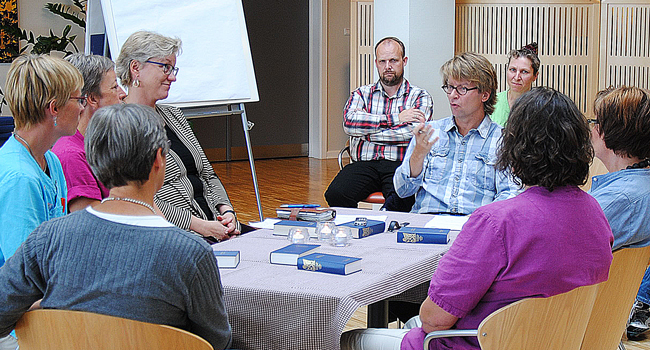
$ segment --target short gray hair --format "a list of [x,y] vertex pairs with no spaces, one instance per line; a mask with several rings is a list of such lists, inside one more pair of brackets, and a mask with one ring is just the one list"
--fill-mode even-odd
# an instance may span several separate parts
[[110,70],[114,69],[115,65],[113,61],[106,57],[97,55],[86,55],[82,53],[77,53],[64,58],[77,68],[81,72],[84,81],[84,85],[81,91],[82,95],[88,95],[92,93],[99,97],[101,97],[100,85],[105,74]]
[[164,156],[168,153],[169,147],[165,130],[161,117],[151,107],[135,104],[117,104],[101,108],[95,112],[86,130],[85,139],[86,158],[97,179],[103,183],[109,189],[126,185],[130,182],[136,182],[142,185],[148,180],[158,149],[162,148]]
[[131,86],[133,79],[130,74],[130,65],[133,60],[143,63],[153,57],[163,57],[171,55],[180,55],[182,42],[178,37],[167,37],[157,33],[148,31],[137,31],[130,35],[125,42],[122,47],[116,63],[116,73],[121,82],[125,86]]

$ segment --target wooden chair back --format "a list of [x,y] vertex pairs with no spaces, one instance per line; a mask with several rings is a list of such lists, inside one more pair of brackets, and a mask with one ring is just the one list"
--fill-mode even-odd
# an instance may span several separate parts
[[52,309],[40,309],[27,312],[18,322],[15,328],[19,346],[21,350],[60,350],[91,349],[95,350],[112,349],[141,349],[174,350],[180,349],[191,350],[213,350],[212,346],[202,338],[186,331],[170,326],[148,323],[110,316],[86,312]]
[[597,350],[602,349],[609,350],[616,349],[626,328],[627,321],[642,279],[650,259],[650,246],[639,248],[626,248],[614,252],[612,264],[609,273],[609,279],[605,282],[600,284],[593,310],[587,328],[582,344],[581,349],[586,350]]
[[594,304],[599,284],[577,288],[565,293],[546,298],[534,298],[524,299],[504,307],[492,313],[481,322],[478,329],[478,339],[482,350],[529,350],[550,349],[575,350],[579,349]]

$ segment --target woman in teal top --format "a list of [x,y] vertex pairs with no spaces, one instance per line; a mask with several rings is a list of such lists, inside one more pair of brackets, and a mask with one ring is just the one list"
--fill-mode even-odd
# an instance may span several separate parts
[[508,89],[497,94],[497,100],[494,111],[490,116],[493,121],[502,126],[505,126],[510,112],[510,108],[519,97],[526,92],[530,91],[533,83],[537,78],[540,65],[540,61],[537,54],[538,50],[538,46],[535,41],[518,50],[513,50],[508,54],[507,79]]
[[80,114],[86,101],[80,92],[83,82],[82,76],[76,68],[62,59],[44,55],[40,56],[26,55],[14,60],[7,75],[6,88],[6,98],[16,126],[14,133],[0,149],[0,267],[10,257],[32,231],[43,222],[66,214],[66,206],[67,190],[65,178],[58,158],[49,150],[60,136],[75,134]]

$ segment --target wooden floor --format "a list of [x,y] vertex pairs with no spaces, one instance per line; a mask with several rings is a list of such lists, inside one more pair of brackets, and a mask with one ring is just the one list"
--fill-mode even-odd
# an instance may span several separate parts
[[[312,158],[302,157],[296,158],[257,160],[255,164],[264,217],[275,217],[275,208],[284,203],[312,203],[327,206],[323,194],[330,182],[339,170],[336,159],[320,160]],[[213,167],[223,183],[240,220],[245,223],[259,220],[251,174],[248,161],[235,161],[213,163]],[[346,329],[366,328],[366,308],[362,307],[354,314]],[[650,339],[641,341],[624,341],[627,350],[650,350]]]

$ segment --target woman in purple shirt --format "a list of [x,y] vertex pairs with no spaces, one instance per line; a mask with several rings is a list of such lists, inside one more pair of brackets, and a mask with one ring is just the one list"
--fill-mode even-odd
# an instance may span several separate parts
[[[395,333],[402,332],[402,336],[391,334],[396,349],[421,349],[426,333],[437,330],[454,329],[476,329],[484,318],[501,307],[525,298],[550,296],[566,292],[581,286],[599,283],[607,279],[612,258],[611,249],[613,238],[607,221],[597,201],[578,187],[586,182],[589,166],[593,156],[589,129],[584,117],[568,97],[550,88],[535,88],[521,97],[513,106],[508,124],[504,130],[497,165],[500,169],[509,169],[526,190],[514,198],[489,204],[479,208],[469,218],[447,254],[442,258],[432,278],[427,296],[420,309],[421,326],[408,330],[386,330]],[[429,349],[479,349],[477,338],[469,337],[435,338]],[[341,343],[343,349],[369,349],[373,347],[361,330],[344,333]]]

